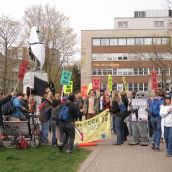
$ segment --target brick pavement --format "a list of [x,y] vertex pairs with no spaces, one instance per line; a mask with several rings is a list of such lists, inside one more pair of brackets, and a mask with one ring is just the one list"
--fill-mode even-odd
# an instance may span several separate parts
[[140,145],[133,146],[129,146],[127,142],[124,145],[120,146],[116,146],[112,145],[113,141],[112,138],[111,140],[107,140],[107,141],[98,145],[93,152],[92,152],[81,166],[78,172],[172,172],[172,157],[166,157],[165,144],[166,143],[161,143],[161,152],[155,152],[148,146],[138,146]]

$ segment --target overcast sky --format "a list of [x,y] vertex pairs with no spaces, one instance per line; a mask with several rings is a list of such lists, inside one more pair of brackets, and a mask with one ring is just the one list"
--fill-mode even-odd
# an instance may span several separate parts
[[17,19],[21,19],[24,14],[24,10],[32,5],[36,5],[43,4],[41,5],[49,4],[57,7],[57,9],[65,15],[70,17],[70,24],[74,29],[77,34],[80,34],[80,30],[99,29],[113,29],[113,19],[116,17],[133,17],[134,11],[139,10],[161,9],[165,9],[167,7],[166,0],[26,0],[28,1],[22,0],[0,0],[0,13],[4,13],[2,14],[7,15]]

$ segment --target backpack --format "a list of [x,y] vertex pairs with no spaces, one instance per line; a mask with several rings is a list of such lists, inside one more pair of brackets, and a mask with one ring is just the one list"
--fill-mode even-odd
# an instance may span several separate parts
[[162,99],[154,99],[151,103],[150,108],[150,112],[153,117],[155,117],[159,116],[160,108],[161,103],[162,105]]
[[69,111],[69,107],[65,105],[60,109],[58,116],[59,121],[64,122],[68,122],[70,119]]
[[14,109],[13,104],[13,100],[17,97],[12,97],[11,100],[10,100],[2,106],[2,109],[3,115],[8,116],[10,116],[13,112]]
[[29,147],[29,145],[26,139],[22,136],[21,136],[19,140],[19,142],[17,147],[20,149],[25,149]]

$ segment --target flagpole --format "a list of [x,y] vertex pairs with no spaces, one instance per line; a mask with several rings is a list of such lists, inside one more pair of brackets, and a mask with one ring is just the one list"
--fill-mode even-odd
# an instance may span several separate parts
[[14,90],[15,92],[19,84],[19,79],[18,79],[16,84],[14,88]]

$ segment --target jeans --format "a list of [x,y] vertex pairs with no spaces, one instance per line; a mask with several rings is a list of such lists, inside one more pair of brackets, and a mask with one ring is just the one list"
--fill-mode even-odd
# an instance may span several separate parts
[[114,133],[116,133],[115,122],[115,116],[112,116],[112,129]]
[[168,154],[172,155],[172,127],[164,127],[164,136],[166,143],[167,154]]
[[60,122],[59,127],[60,125],[60,132],[62,136],[61,145],[64,146],[67,144],[67,149],[68,151],[72,151],[73,149],[75,137],[75,124],[72,122]]
[[158,149],[160,147],[161,133],[161,117],[159,116],[155,117],[151,117],[151,120],[153,128],[154,133],[153,134],[153,139],[152,141]]
[[52,145],[56,145],[57,144],[56,131],[56,121],[53,121],[53,119],[51,123],[52,137]]
[[118,116],[115,116],[115,126],[116,130],[117,138],[116,144],[123,144],[124,134],[122,123],[122,117]]
[[44,143],[48,143],[48,139],[49,125],[49,121],[45,122],[42,122],[41,125],[41,142]]

